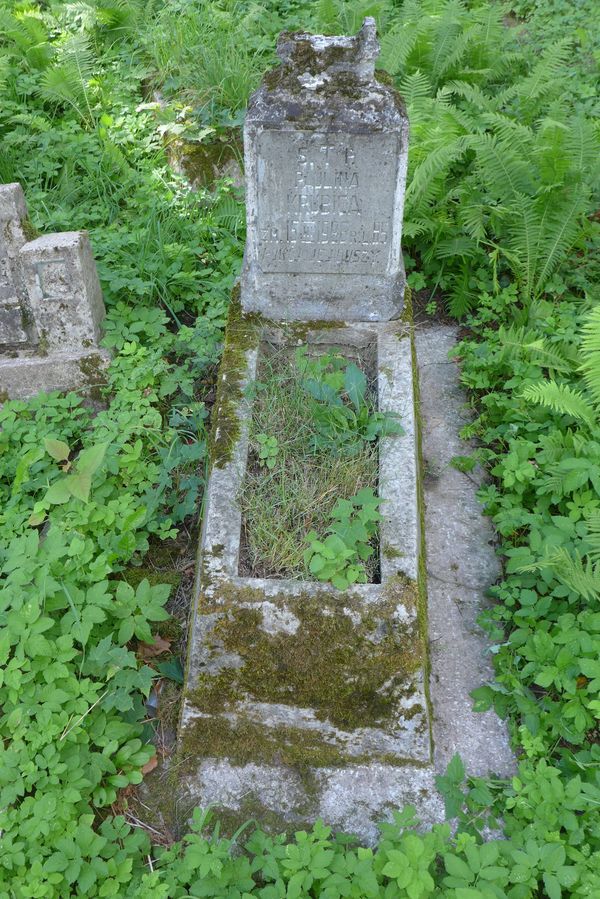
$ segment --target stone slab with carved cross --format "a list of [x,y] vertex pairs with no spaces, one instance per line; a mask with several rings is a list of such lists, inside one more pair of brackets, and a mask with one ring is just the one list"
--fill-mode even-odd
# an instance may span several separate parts
[[99,346],[102,321],[105,313],[101,290],[89,238],[86,232],[68,232],[46,235],[29,240],[31,233],[24,194],[19,184],[0,185],[0,400],[25,398],[43,391],[74,389],[89,393],[104,381],[104,371],[110,359],[109,353]]

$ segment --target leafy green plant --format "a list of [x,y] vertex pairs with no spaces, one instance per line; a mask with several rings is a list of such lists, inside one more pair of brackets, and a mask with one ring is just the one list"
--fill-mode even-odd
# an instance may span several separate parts
[[363,371],[355,363],[347,361],[340,353],[328,353],[310,358],[305,347],[299,347],[296,352],[296,363],[301,374],[302,387],[311,398],[310,408],[316,432],[311,441],[316,449],[328,449],[335,452],[354,453],[358,451],[361,441],[374,442],[379,438],[403,432],[397,417],[392,413],[375,411],[368,397],[367,379]]
[[358,494],[347,500],[338,500],[331,513],[331,522],[325,538],[321,541],[316,531],[311,531],[306,537],[309,547],[303,555],[308,571],[322,581],[330,581],[338,589],[344,589],[355,583],[366,583],[367,575],[363,563],[370,559],[376,549],[372,542],[377,533],[377,526],[382,517],[377,509],[383,500],[375,496],[372,489],[364,488]]
[[262,467],[266,466],[269,469],[274,469],[279,451],[278,438],[262,433],[258,433],[255,438],[258,448],[258,455],[259,465]]

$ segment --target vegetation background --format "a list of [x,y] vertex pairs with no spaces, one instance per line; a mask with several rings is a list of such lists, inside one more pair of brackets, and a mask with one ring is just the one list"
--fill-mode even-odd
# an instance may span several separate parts
[[[102,412],[93,416],[76,394],[7,403],[0,412],[0,698],[2,739],[0,896],[12,897],[119,896],[152,897],[443,897],[461,899],[600,896],[600,470],[599,127],[600,16],[594,0],[514,0],[512,8],[476,0],[209,2],[197,0],[0,1],[0,180],[23,183],[35,229],[89,229],[108,307],[105,344],[114,351]],[[487,625],[494,637],[497,681],[476,691],[475,702],[508,716],[520,771],[511,781],[470,779],[457,758],[441,781],[449,823],[425,832],[416,829],[412,810],[399,811],[374,851],[333,835],[319,822],[312,832],[271,838],[250,826],[229,841],[199,810],[179,842],[139,824],[132,789],[154,765],[156,736],[146,718],[146,699],[181,676],[175,660],[151,651],[158,636],[168,648],[176,632],[165,608],[170,587],[144,575],[162,547],[173,560],[199,517],[206,455],[206,427],[229,295],[241,261],[244,221],[242,200],[232,181],[213,177],[224,161],[239,159],[241,123],[246,99],[272,61],[276,34],[284,28],[353,33],[367,13],[377,16],[383,47],[381,61],[405,96],[411,122],[411,152],[404,246],[410,283],[429,315],[448,314],[464,322],[464,338],[456,351],[475,414],[464,435],[477,438],[478,449],[455,464],[484,463],[493,479],[480,496],[497,529],[505,569]],[[181,171],[194,149],[194,192]]]

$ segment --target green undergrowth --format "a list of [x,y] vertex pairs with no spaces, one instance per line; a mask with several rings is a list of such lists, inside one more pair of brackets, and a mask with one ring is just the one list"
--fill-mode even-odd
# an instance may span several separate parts
[[[256,382],[251,385],[253,395],[249,461],[241,496],[244,537],[242,563],[254,577],[284,577],[307,576],[304,560],[309,532],[324,534],[330,524],[332,510],[340,499],[348,500],[364,488],[376,489],[378,478],[378,456],[376,443],[365,441],[356,444],[351,452],[339,451],[336,442],[315,446],[316,424],[311,398],[305,387],[306,374],[290,347],[268,347],[263,344]],[[260,459],[261,437],[273,438],[271,456],[265,460]],[[374,561],[371,556],[367,576],[372,578]],[[348,428],[343,433],[355,433]]]
[[[465,899],[586,899],[600,894],[598,491],[598,133],[590,114],[596,109],[598,12],[594,3],[517,4],[525,26],[505,28],[502,6],[444,0],[394,2],[170,2],[0,3],[0,179],[23,183],[34,229],[89,229],[107,303],[106,344],[113,351],[103,412],[95,416],[74,394],[7,403],[0,414],[1,717],[2,734],[0,895],[8,897],[130,896],[137,897],[377,897]],[[248,93],[271,58],[277,30],[297,25],[330,32],[355,31],[365,13],[379,17],[383,63],[404,94],[411,121],[411,154],[403,239],[412,289],[430,292],[429,311],[446,295],[451,315],[469,316],[459,354],[475,417],[466,434],[480,441],[475,457],[456,460],[463,469],[481,460],[492,478],[480,496],[498,531],[504,570],[489,617],[497,679],[476,692],[476,702],[508,716],[519,766],[513,779],[468,778],[458,758],[439,781],[452,824],[418,831],[411,809],[398,813],[371,850],[316,823],[312,831],[271,837],[250,825],[231,841],[198,810],[185,837],[166,848],[128,816],[127,797],[155,752],[144,705],[158,671],[139,649],[164,627],[168,586],[128,578],[127,568],[142,566],[148,549],[197,516],[206,459],[206,423],[230,291],[241,260],[243,208],[227,181],[195,193],[168,166],[165,144],[175,137],[211,144],[238,126]],[[165,99],[159,111],[151,90],[159,86]]]

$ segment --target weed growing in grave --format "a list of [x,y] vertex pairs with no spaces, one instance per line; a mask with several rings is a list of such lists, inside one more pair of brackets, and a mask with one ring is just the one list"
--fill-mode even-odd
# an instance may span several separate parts
[[322,581],[329,581],[337,588],[342,590],[355,583],[367,583],[367,575],[364,564],[372,558],[375,550],[373,542],[377,534],[377,526],[382,517],[377,510],[381,501],[370,488],[363,488],[358,494],[347,500],[338,500],[331,513],[331,523],[326,537],[321,541],[316,531],[311,531],[306,538],[309,546],[304,555],[304,560],[309,572]]
[[265,466],[270,469],[274,469],[279,449],[277,438],[266,434],[256,434],[256,442],[258,445],[258,460],[261,467]]
[[357,452],[365,441],[374,442],[380,437],[403,432],[398,419],[393,413],[375,411],[365,374],[354,362],[349,362],[339,353],[328,353],[311,357],[306,346],[297,349],[295,360],[301,379],[301,385],[309,397],[309,405],[315,431],[310,440],[315,449],[326,449],[335,453],[351,454]]
[[[264,350],[255,391],[249,463],[241,500],[243,513],[246,565],[253,574],[261,576],[317,576],[326,581],[325,571],[338,574],[345,582],[371,579],[375,573],[376,527],[365,542],[371,541],[371,552],[359,555],[348,530],[345,535],[350,543],[343,551],[337,542],[342,525],[333,512],[359,495],[353,518],[367,515],[366,508],[359,509],[361,501],[367,499],[363,492],[377,487],[377,438],[383,433],[397,432],[400,428],[396,420],[373,411],[374,404],[366,376],[360,366],[337,352],[311,358],[302,346],[294,355],[284,349]],[[316,571],[317,561],[307,568],[307,534],[323,535],[324,554],[330,553],[335,542],[338,549],[337,564],[331,557],[319,576]]]

